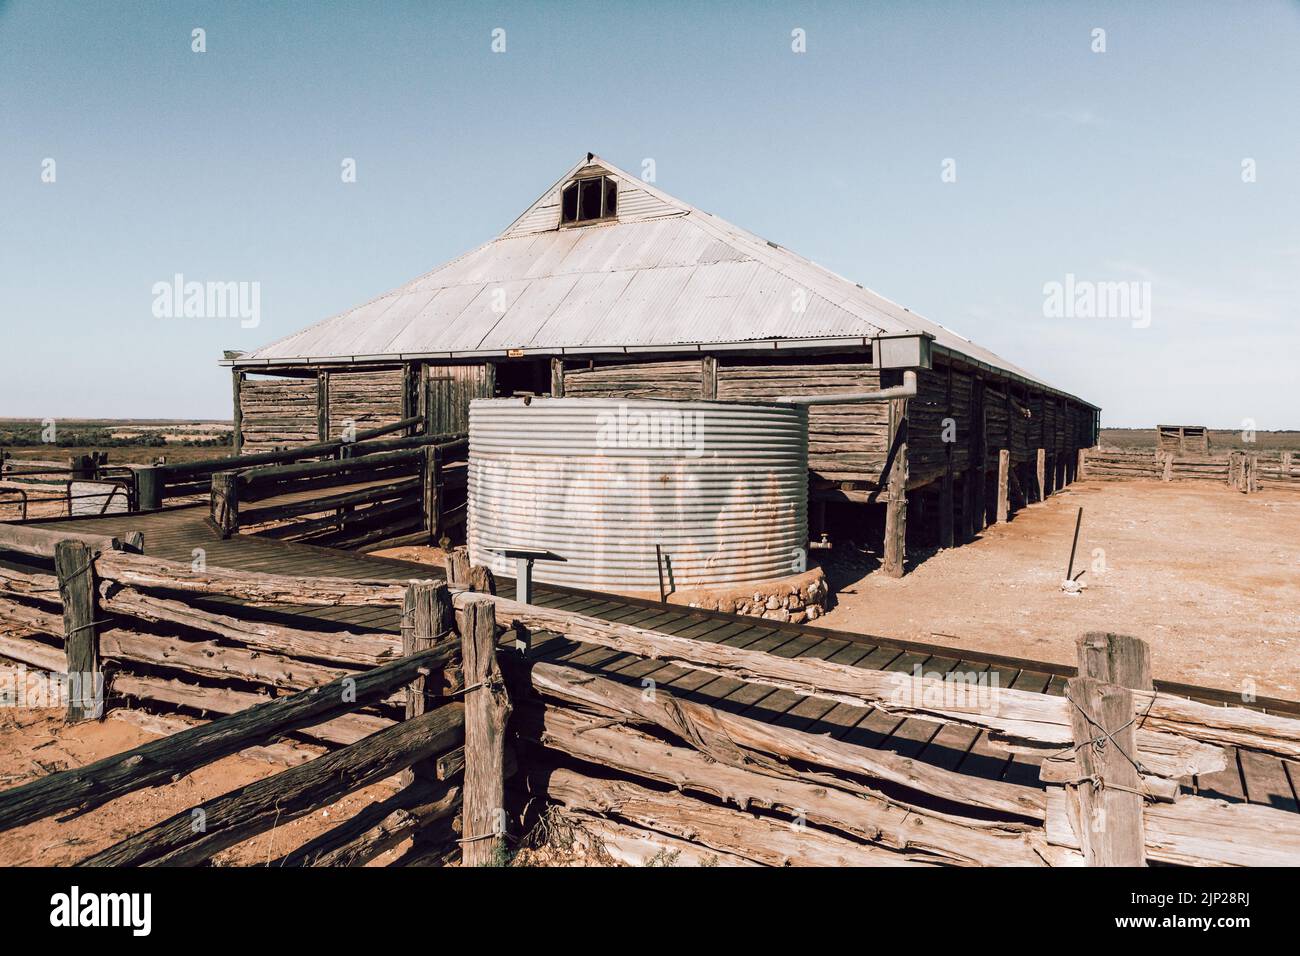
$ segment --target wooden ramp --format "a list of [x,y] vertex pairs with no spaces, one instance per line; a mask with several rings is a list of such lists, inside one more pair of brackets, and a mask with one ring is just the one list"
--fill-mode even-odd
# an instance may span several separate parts
[[[537,643],[536,654],[638,685],[651,681],[676,695],[747,716],[898,753],[956,771],[1028,785],[1038,785],[1037,760],[992,748],[983,731],[897,717],[878,709],[838,705],[559,638]],[[861,667],[911,674],[917,668],[929,675],[973,671],[996,679],[998,687],[1060,695],[1074,668],[785,623],[539,584],[534,589],[534,603],[680,636],[792,657],[814,657]],[[208,523],[206,504],[135,514],[29,522],[35,526],[107,534],[142,531],[147,554],[187,563],[202,557],[210,567],[314,577],[426,579],[443,576],[441,568],[242,534],[223,541]],[[1230,749],[1228,769],[1188,781],[1189,789],[1206,796],[1256,803],[1297,812],[1300,763]],[[311,617],[320,629],[371,629],[398,632],[399,612],[388,607],[286,608],[262,612],[273,618]],[[1156,682],[1159,690],[1210,702],[1242,706],[1239,698],[1227,691]],[[1256,707],[1300,717],[1300,703],[1261,699]],[[506,578],[497,583],[502,596],[514,596],[514,582]]]

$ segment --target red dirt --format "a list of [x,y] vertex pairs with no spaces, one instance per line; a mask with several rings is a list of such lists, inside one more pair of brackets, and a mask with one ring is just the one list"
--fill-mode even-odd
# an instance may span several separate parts
[[[0,834],[0,866],[71,865],[173,815],[283,769],[281,765],[234,755],[205,766],[166,786],[134,792],[64,823],[58,821],[67,814],[58,814]],[[86,764],[130,749],[156,737],[120,719],[66,725],[59,710],[0,707],[0,789],[7,789],[54,772]],[[373,802],[385,799],[395,791],[390,780],[351,793],[334,805],[290,821],[220,853],[213,860],[219,865],[262,866],[340,823]],[[404,844],[380,856],[369,865],[383,866],[399,857],[406,848]]]

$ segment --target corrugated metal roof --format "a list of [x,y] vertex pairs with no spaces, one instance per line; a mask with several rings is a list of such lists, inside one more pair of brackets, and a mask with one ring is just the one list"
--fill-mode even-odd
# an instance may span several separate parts
[[[815,344],[825,338],[869,338],[888,333],[927,332],[938,347],[992,368],[1051,388],[992,352],[812,262],[674,198],[599,159],[583,159],[497,238],[378,298],[239,357],[234,364],[348,360],[354,357],[499,354],[512,349],[585,352],[770,342]],[[576,172],[598,168],[619,180],[619,217],[616,221],[559,228],[559,190]]]

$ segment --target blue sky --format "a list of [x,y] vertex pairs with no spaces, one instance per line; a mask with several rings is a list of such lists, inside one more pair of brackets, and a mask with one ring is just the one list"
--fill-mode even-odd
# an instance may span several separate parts
[[[653,157],[658,187],[796,251],[978,341],[1056,385],[1103,406],[1103,424],[1143,427],[1162,421],[1300,428],[1300,55],[1300,6],[1295,3],[362,3],[65,3],[0,0],[0,416],[229,417],[231,389],[220,351],[252,348],[394,287],[498,233],[589,148],[631,172]],[[244,330],[235,319],[155,319],[152,286],[179,273],[191,279],[260,282],[261,327]],[[1045,318],[1043,286],[1072,274],[1081,280],[1150,282],[1151,326],[1120,319]],[[357,183],[340,181],[344,157],[357,160]],[[807,53],[791,52],[792,29],[806,30]],[[193,28],[206,30],[207,53],[191,52]],[[489,49],[495,27],[506,29],[506,53]],[[1094,28],[1105,29],[1106,52],[1092,52]],[[56,182],[41,182],[45,159],[55,159]],[[956,160],[956,182],[940,179],[946,158]],[[1254,160],[1257,181],[1242,182],[1244,159]]]

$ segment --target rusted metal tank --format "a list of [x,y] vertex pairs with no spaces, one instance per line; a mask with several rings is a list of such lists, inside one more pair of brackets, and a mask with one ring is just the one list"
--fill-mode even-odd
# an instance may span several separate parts
[[787,404],[573,398],[479,399],[471,402],[467,532],[471,561],[489,566],[497,574],[514,577],[516,563],[502,553],[511,548],[543,548],[560,560],[538,560],[533,573],[538,581],[599,590],[657,593],[661,570],[666,589],[724,587],[779,578],[806,570],[807,512],[807,409]]

